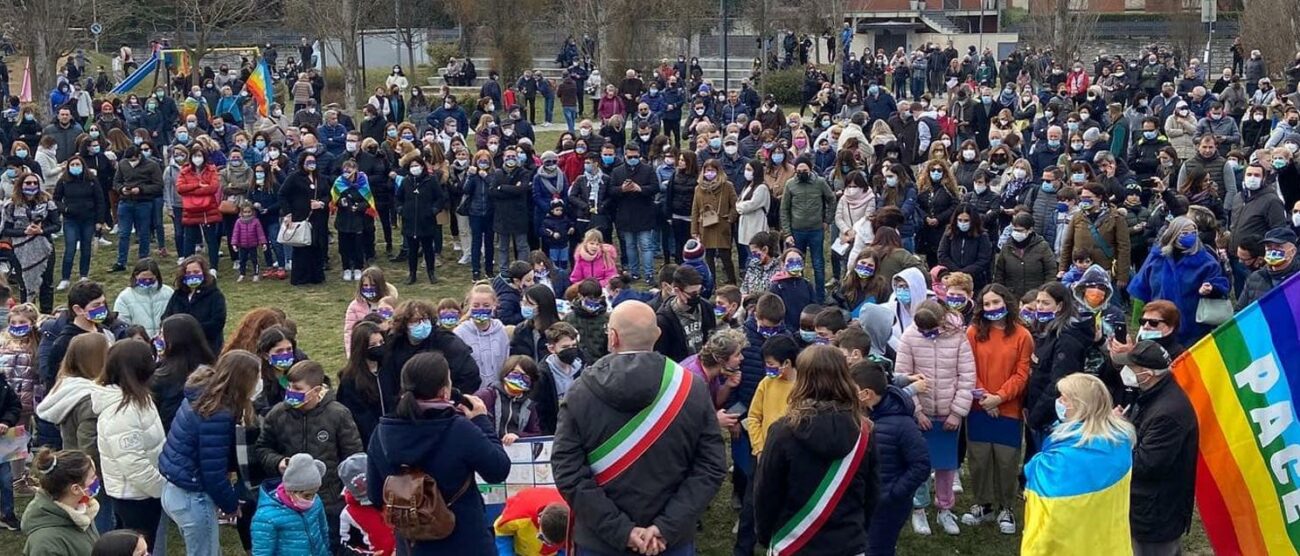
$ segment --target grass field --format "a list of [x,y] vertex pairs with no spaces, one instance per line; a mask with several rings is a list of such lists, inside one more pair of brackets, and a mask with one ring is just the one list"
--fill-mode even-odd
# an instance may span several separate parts
[[[235,282],[229,260],[223,260],[220,267],[220,286],[226,297],[229,309],[227,335],[231,332],[242,315],[250,309],[261,306],[278,306],[297,322],[300,346],[314,359],[322,362],[329,372],[336,372],[342,365],[342,326],[345,307],[355,293],[356,283],[341,281],[338,269],[327,273],[327,284],[311,287],[291,287],[287,281]],[[965,528],[959,537],[947,537],[938,527],[930,510],[931,525],[936,534],[930,537],[914,536],[908,527],[900,542],[898,553],[922,555],[954,554],[988,556],[1018,553],[1019,536],[1001,536],[992,524],[975,529]],[[460,252],[451,251],[449,239],[443,265],[439,270],[440,283],[432,286],[423,280],[412,286],[405,285],[406,263],[389,263],[380,244],[378,266],[385,269],[388,279],[398,283],[402,297],[422,298],[434,301],[447,297],[460,299],[471,282],[468,268],[454,263]],[[698,543],[699,553],[710,556],[730,554],[734,537],[731,533],[736,514],[730,508],[730,483],[723,488],[704,519]],[[108,274],[116,253],[115,245],[108,247],[98,247],[94,255],[91,277],[104,283],[110,303],[128,282],[126,273]],[[1198,520],[1185,545],[1185,552],[1194,555],[1212,555]],[[20,533],[0,532],[0,553],[18,554],[24,539]],[[243,554],[238,539],[232,528],[223,528],[224,554]],[[556,127],[539,129],[537,145],[553,145],[560,132]],[[169,554],[184,554],[178,535],[173,534],[169,547]],[[960,496],[956,510],[959,515],[972,501]],[[335,269],[339,268],[337,251],[331,246],[330,254]],[[56,294],[56,305],[67,301],[62,292]],[[63,249],[61,240],[57,243],[56,254],[61,257]],[[28,500],[19,499],[19,515]],[[1023,524],[1023,513],[1018,510],[1017,516]],[[162,261],[164,270],[170,268],[166,261]]]

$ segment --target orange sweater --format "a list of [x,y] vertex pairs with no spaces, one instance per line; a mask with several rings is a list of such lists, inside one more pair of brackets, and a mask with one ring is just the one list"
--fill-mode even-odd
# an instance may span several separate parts
[[976,340],[976,327],[969,326],[967,333],[974,357],[976,369],[976,387],[985,390],[987,395],[997,395],[1005,401],[998,407],[1000,416],[1021,419],[1022,401],[1030,370],[1030,364],[1034,349],[1033,337],[1024,326],[1015,326],[1015,332],[1008,337],[1003,331],[991,328],[988,340],[981,342]]

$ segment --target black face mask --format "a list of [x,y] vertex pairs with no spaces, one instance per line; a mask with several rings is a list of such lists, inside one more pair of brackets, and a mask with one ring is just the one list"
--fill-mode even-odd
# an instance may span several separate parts
[[377,346],[369,346],[366,351],[365,355],[367,360],[377,362],[381,362],[384,356],[385,350],[385,345],[379,345]]
[[811,172],[805,171],[798,171],[797,174],[799,180],[803,182],[807,182],[811,180]]
[[578,347],[574,346],[561,350],[557,355],[558,359],[566,365],[572,365],[579,357],[580,352]]

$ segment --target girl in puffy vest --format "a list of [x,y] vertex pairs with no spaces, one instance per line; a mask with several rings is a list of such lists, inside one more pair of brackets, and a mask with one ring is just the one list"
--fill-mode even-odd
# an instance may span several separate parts
[[35,406],[44,396],[45,391],[40,379],[37,365],[37,348],[39,341],[39,334],[36,329],[38,314],[35,306],[27,303],[14,306],[9,312],[8,325],[0,334],[0,373],[20,399],[21,405],[19,424],[28,425]]

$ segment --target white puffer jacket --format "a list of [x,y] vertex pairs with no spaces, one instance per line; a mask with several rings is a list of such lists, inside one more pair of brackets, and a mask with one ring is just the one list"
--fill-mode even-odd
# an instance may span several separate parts
[[159,415],[151,401],[143,408],[133,404],[122,407],[122,392],[119,386],[104,386],[96,388],[92,395],[92,408],[98,416],[97,429],[102,468],[100,472],[106,492],[114,498],[132,500],[160,497],[165,480],[159,472],[158,462],[166,437]]
[[135,287],[129,287],[121,291],[115,301],[113,309],[121,320],[129,324],[143,326],[151,337],[156,336],[160,330],[162,318],[168,303],[173,294],[173,287],[162,284],[157,287],[144,291]]

